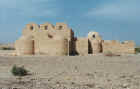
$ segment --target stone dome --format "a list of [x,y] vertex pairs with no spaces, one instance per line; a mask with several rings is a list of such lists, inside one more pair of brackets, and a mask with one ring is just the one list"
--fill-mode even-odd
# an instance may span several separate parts
[[98,32],[89,32],[88,34],[88,38],[97,38],[95,37],[100,36]]

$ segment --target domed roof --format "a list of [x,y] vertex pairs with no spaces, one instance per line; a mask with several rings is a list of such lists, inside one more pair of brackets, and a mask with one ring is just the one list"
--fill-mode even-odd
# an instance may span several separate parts
[[88,34],[88,38],[92,38],[100,35],[99,34],[98,32],[89,32]]

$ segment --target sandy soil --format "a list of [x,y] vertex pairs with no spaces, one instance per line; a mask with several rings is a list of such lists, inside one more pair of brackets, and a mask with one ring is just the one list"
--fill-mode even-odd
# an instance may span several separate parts
[[[88,55],[90,56],[80,56],[62,57],[58,57],[38,56],[9,56],[0,56],[0,89],[3,88],[7,89],[7,88],[28,89],[140,89],[140,55],[130,55],[111,57],[107,57],[102,55],[98,55],[94,56]],[[19,84],[17,79],[11,75],[10,71],[11,69],[14,64],[19,65],[24,65],[24,67],[30,71],[31,75],[27,76],[22,79],[23,82]]]

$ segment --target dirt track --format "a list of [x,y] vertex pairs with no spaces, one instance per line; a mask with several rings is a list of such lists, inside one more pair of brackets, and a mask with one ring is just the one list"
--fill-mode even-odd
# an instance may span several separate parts
[[[71,88],[90,89],[140,89],[140,55],[129,55],[114,57],[106,57],[102,55],[98,55],[96,56],[88,56],[62,57],[57,57],[37,56],[24,56],[20,57],[8,56],[1,56],[0,59],[0,88],[3,87],[20,87],[21,89],[25,89],[25,87],[31,89],[49,89],[53,87],[53,88],[62,89],[65,87],[71,89]],[[20,85],[19,83],[18,85],[13,81],[17,81],[14,79],[16,78],[11,75],[10,70],[14,64],[19,65],[24,65],[24,67],[28,69],[32,75],[28,76],[24,78],[25,84]]]

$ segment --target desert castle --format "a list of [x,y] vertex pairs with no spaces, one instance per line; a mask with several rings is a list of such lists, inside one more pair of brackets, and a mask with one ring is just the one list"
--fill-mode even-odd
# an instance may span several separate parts
[[22,35],[15,43],[16,51],[17,55],[42,55],[55,56],[74,55],[83,55],[94,54],[110,52],[112,53],[127,54],[134,54],[135,52],[135,43],[132,41],[126,41],[122,43],[118,41],[114,40],[102,40],[101,36],[96,32],[89,32],[88,37],[82,38],[78,38],[74,36],[74,33],[71,28],[69,28],[66,24],[62,23],[56,23],[56,26],[53,25],[48,23],[43,24],[39,25],[32,23],[31,24],[27,24],[25,28],[23,30]]

